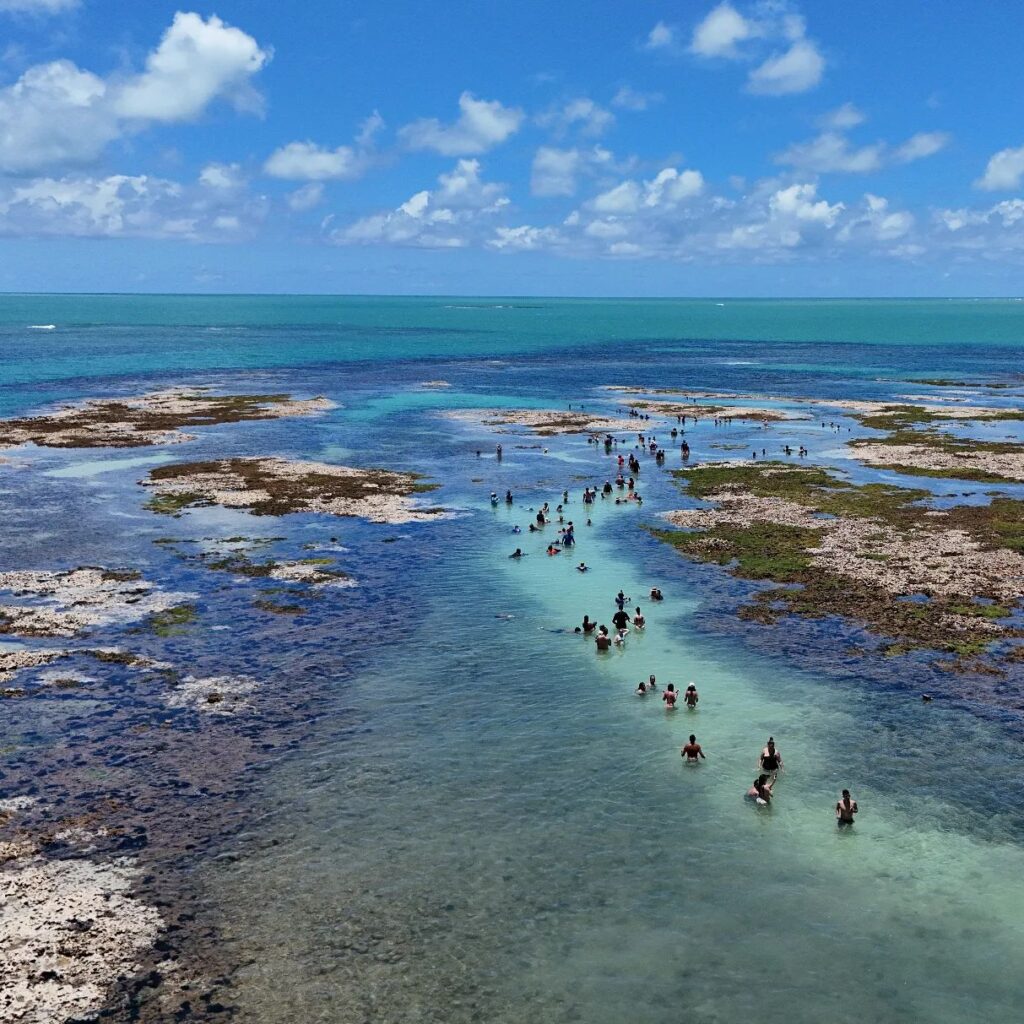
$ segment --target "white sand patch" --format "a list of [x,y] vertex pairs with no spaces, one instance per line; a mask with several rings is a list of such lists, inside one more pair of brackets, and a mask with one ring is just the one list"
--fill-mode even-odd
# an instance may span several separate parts
[[550,435],[580,433],[601,434],[611,432],[636,432],[639,421],[628,418],[617,418],[581,411],[517,409],[465,409],[445,411],[442,415],[446,418],[479,424],[491,427],[510,426],[525,427],[540,435]]
[[6,648],[0,651],[0,682],[7,682],[23,669],[32,668],[47,664],[66,656],[68,652],[61,650],[44,650],[18,649],[12,650]]
[[135,968],[139,953],[152,945],[162,924],[158,913],[129,894],[137,870],[132,859],[120,859],[106,864],[82,860],[47,860],[26,857],[26,843],[5,844],[17,859],[0,874],[0,1018],[7,1024],[63,1024],[67,1019],[89,1017],[100,1008],[109,985]]
[[888,445],[865,443],[858,443],[850,446],[856,458],[872,466],[907,466],[929,470],[978,471],[994,474],[1011,480],[1024,482],[1024,451],[1016,452],[973,451],[953,452],[922,445]]
[[196,594],[158,591],[154,585],[142,579],[124,579],[125,574],[90,567],[63,571],[12,571],[0,573],[0,590],[34,601],[30,604],[0,604],[0,618],[8,631],[27,636],[74,636],[97,627],[127,624],[195,599]]

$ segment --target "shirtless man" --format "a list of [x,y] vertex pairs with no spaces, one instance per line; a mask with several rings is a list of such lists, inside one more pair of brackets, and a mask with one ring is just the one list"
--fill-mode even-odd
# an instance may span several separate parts
[[597,636],[595,640],[597,651],[602,652],[610,650],[611,646],[611,639],[607,632],[600,632]]
[[837,824],[839,827],[850,826],[854,825],[854,817],[858,812],[858,802],[852,799],[849,790],[843,789],[840,802],[837,802],[835,810],[837,819]]
[[675,690],[674,684],[669,683],[662,695],[662,700],[665,702],[667,710],[674,710],[676,705],[678,694]]
[[684,701],[689,709],[694,710],[699,700],[699,696],[695,685],[692,683],[688,685],[684,695]]
[[706,759],[700,744],[696,742],[696,736],[691,734],[689,738],[689,742],[681,748],[681,754],[688,763],[698,763],[699,759]]

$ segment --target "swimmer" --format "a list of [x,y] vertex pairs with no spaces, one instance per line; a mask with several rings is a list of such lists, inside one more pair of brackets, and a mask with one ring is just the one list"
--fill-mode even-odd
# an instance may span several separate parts
[[590,518],[589,517],[586,521],[586,526],[590,527],[591,525],[592,527],[592,522]]
[[577,571],[582,572],[587,572],[589,567],[584,563],[586,562],[581,562],[577,567]]
[[512,493],[510,490],[506,490],[505,500],[506,504],[511,505],[514,501]]
[[684,702],[690,710],[695,710],[696,706],[699,701],[699,695],[695,686],[692,682],[687,687],[686,691],[684,693]]
[[666,710],[674,710],[678,696],[678,694],[675,690],[674,685],[670,683],[667,686],[665,691],[662,696],[662,700],[666,705]]
[[645,626],[645,619],[638,605],[635,610],[635,614],[633,618],[633,624],[636,629],[643,629]]
[[838,827],[851,826],[854,824],[854,817],[858,812],[858,806],[857,801],[852,799],[849,790],[845,789],[842,792],[840,801],[836,805],[835,812],[836,810],[837,823]]
[[588,615],[585,614],[583,618],[582,629],[585,634],[590,634],[596,629],[596,623],[592,620],[590,620]]
[[521,529],[518,525],[514,525],[512,529],[512,534],[517,535],[521,533]]
[[619,610],[623,610],[625,603],[630,599],[625,596],[622,590],[620,590],[615,598],[615,602]]
[[760,754],[758,766],[761,771],[768,774],[771,778],[773,782],[777,779],[779,772],[783,767],[783,761],[780,753],[777,749],[773,737],[769,737],[767,744]]
[[687,763],[699,764],[699,759],[706,759],[700,744],[696,742],[696,735],[690,734],[688,743],[681,748],[681,755],[686,759]]
[[635,689],[634,693],[639,696],[646,696],[648,692],[647,688],[644,682],[641,680]]
[[490,497],[490,501],[492,505],[496,507],[498,504],[498,497],[496,492],[491,492]]
[[657,689],[656,682],[656,677],[654,674],[650,674],[648,684],[648,690],[654,693]]
[[514,559],[518,559],[526,556],[521,550],[522,549],[517,547],[513,553],[508,557]]
[[747,797],[754,800],[758,804],[764,806],[770,804],[772,797],[772,783],[767,775],[762,774],[754,780],[751,787],[746,794]]
[[547,554],[550,556],[556,555],[561,553],[561,548],[560,548],[554,544],[550,544],[547,549]]
[[600,652],[605,652],[611,649],[611,640],[606,632],[601,632],[595,637],[596,649]]
[[613,640],[613,643],[618,646],[623,646],[629,631],[624,628],[618,630]]
[[617,629],[625,628],[629,622],[629,615],[621,607],[612,617],[612,621]]
[[663,596],[661,590],[656,587],[652,587],[650,592],[650,596],[651,600],[659,601],[663,600]]

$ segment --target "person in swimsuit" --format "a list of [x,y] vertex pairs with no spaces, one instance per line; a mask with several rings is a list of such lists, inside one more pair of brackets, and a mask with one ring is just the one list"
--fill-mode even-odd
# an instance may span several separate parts
[[652,587],[650,593],[650,599],[658,601],[663,600],[663,596],[661,590],[656,587]]
[[635,610],[635,614],[633,618],[633,624],[636,629],[643,629],[645,626],[645,619],[638,605]]
[[582,572],[588,572],[588,567],[585,562],[581,562],[577,567],[577,571]]
[[700,744],[696,742],[696,736],[691,733],[688,743],[681,748],[681,755],[685,758],[688,763],[698,763],[699,759],[706,759]]
[[604,652],[610,650],[611,646],[611,640],[607,632],[606,627],[601,627],[602,631],[598,633],[595,639],[596,645],[596,649],[600,652]]
[[772,783],[767,775],[761,774],[752,784],[746,795],[749,798],[762,805],[769,805],[772,799]]
[[759,767],[761,771],[768,774],[774,782],[783,766],[781,755],[777,749],[773,738],[769,737],[766,747],[762,750],[759,760]]
[[699,696],[695,686],[692,682],[688,686],[684,694],[684,701],[689,709],[694,710],[699,700]]
[[857,801],[852,799],[849,790],[843,789],[840,802],[837,802],[835,810],[837,819],[837,824],[840,828],[854,825],[854,817],[858,812],[858,806]]
[[666,706],[666,710],[674,710],[676,705],[678,694],[675,690],[674,685],[670,683],[667,686],[665,691],[662,696],[662,699]]
[[515,550],[509,557],[513,559],[518,559],[524,557],[524,553],[522,552],[520,548],[516,548]]
[[657,689],[656,682],[656,678],[655,674],[650,674],[648,684],[648,690],[654,693]]
[[620,628],[613,639],[613,643],[619,646],[624,644],[629,631],[625,628]]
[[638,685],[635,691],[634,691],[636,695],[641,696],[646,696],[648,692],[647,688],[644,682],[641,680]]
[[612,621],[616,628],[619,629],[625,628],[629,623],[629,615],[621,608],[612,615]]
[[582,627],[583,634],[590,634],[596,629],[596,623],[588,618],[590,617],[585,614],[583,618]]
[[620,589],[615,599],[616,606],[620,611],[623,610],[624,606],[628,599]]

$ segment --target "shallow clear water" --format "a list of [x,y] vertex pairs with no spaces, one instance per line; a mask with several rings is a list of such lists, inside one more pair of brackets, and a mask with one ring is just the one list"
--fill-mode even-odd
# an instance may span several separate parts
[[[503,435],[504,461],[493,459],[494,433],[436,416],[443,408],[607,402],[600,384],[631,383],[867,398],[906,393],[905,376],[1009,375],[1020,367],[1024,309],[1006,303],[576,303],[411,301],[2,298],[4,408],[22,410],[51,399],[191,380],[233,388],[325,393],[344,405],[325,419],[217,427],[173,458],[263,451],[417,470],[444,484],[434,499],[464,512],[441,523],[393,527],[295,517],[276,523],[209,509],[169,522],[141,510],[142,459],[119,453],[33,451],[1,507],[9,565],[136,563],[169,586],[210,586],[209,577],[150,544],[155,536],[285,535],[283,546],[334,541],[360,587],[336,593],[296,624],[259,617],[232,593],[204,592],[200,628],[168,643],[173,657],[307,693],[319,712],[296,753],[266,773],[246,798],[251,824],[234,860],[196,864],[195,879],[220,905],[225,948],[242,964],[231,993],[245,1021],[643,1022],[1016,1021],[1024,1004],[1024,815],[1019,804],[1021,716],[958,688],[916,657],[881,665],[849,655],[850,632],[831,622],[731,631],[719,609],[746,589],[714,567],[688,564],[644,532],[660,511],[683,504],[669,477],[644,459],[642,509],[599,501],[586,528],[581,488],[614,475],[611,461],[583,440]],[[731,455],[719,447],[808,443],[812,460],[839,461],[858,478],[870,475],[845,459],[845,438],[813,421],[759,430],[743,424],[690,430],[695,459]],[[643,605],[648,629],[604,657],[571,631],[585,613],[608,622],[619,587]],[[573,555],[544,556],[548,536],[510,533],[568,487],[579,545]],[[770,809],[743,800],[767,735],[776,736],[787,766]],[[635,682],[653,672],[661,683],[699,684],[700,710],[665,712],[659,699],[634,697]],[[846,785],[862,806],[854,831],[837,830],[832,807]],[[58,322],[33,355],[17,324]],[[694,731],[709,760],[686,767],[678,749]],[[990,488],[911,478],[943,495]],[[485,496],[512,487],[515,508],[491,508]],[[59,735],[61,720],[40,715],[37,736]],[[924,706],[918,694],[940,681],[944,697]],[[1012,404],[1015,392],[991,391],[984,404]],[[452,388],[424,391],[418,382],[442,377]],[[664,589],[663,604],[645,600],[652,584]]]

